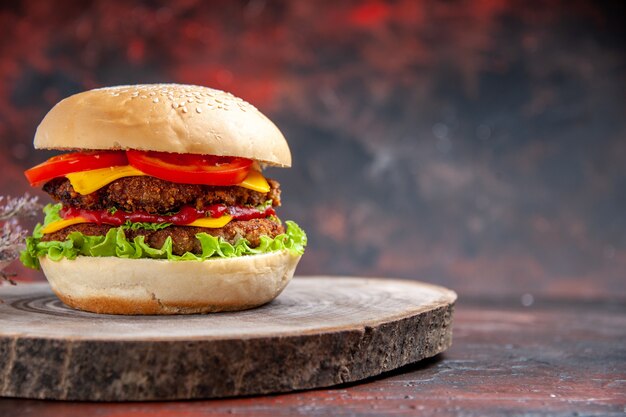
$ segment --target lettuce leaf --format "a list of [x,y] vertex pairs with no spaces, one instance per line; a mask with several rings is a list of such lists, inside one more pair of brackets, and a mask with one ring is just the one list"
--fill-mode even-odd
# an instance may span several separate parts
[[134,259],[146,258],[157,259],[166,259],[172,261],[201,261],[212,258],[224,258],[260,254],[275,251],[288,250],[295,255],[302,255],[308,240],[304,231],[294,221],[285,221],[286,233],[274,237],[262,236],[260,245],[255,248],[251,248],[248,241],[242,238],[233,245],[221,238],[215,237],[205,233],[196,233],[196,238],[200,241],[202,253],[197,255],[189,252],[179,256],[172,253],[173,242],[169,236],[160,249],[153,248],[144,243],[144,236],[138,236],[131,240],[127,239],[125,233],[126,229],[146,228],[150,230],[158,230],[153,224],[135,223],[129,223],[116,228],[112,228],[103,236],[86,236],[79,232],[73,232],[69,234],[64,242],[58,241],[41,241],[42,234],[41,229],[46,225],[59,219],[60,204],[53,205],[49,204],[44,209],[45,215],[44,224],[36,226],[32,236],[26,239],[26,249],[20,253],[20,260],[25,266],[35,269],[39,269],[39,257],[45,256],[54,261],[58,261],[64,258],[73,259],[80,255],[85,256],[113,256],[121,258]]
[[136,230],[140,229],[144,229],[154,231],[160,230],[168,227],[172,225],[172,223],[159,223],[137,222],[132,222],[128,219],[123,226],[124,229]]

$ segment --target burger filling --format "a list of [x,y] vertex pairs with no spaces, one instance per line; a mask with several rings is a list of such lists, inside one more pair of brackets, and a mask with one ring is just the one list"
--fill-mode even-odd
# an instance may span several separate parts
[[[99,190],[87,195],[80,195],[66,178],[57,178],[45,184],[43,188],[53,199],[62,203],[60,216],[70,218],[95,216],[96,223],[82,223],[69,226],[57,231],[43,235],[42,241],[64,241],[73,231],[89,236],[106,235],[117,223],[126,224],[125,217],[131,218],[141,212],[141,219],[153,224],[167,224],[163,229],[152,230],[141,227],[129,228],[125,236],[130,240],[142,235],[146,243],[153,248],[161,248],[168,236],[172,238],[172,252],[178,256],[188,252],[198,254],[202,252],[200,243],[194,236],[200,232],[221,238],[233,245],[243,237],[253,247],[259,246],[261,236],[275,237],[286,232],[272,208],[280,205],[280,190],[278,181],[268,179],[271,191],[263,193],[236,186],[213,186],[189,184],[178,184],[151,177],[143,176],[118,179]],[[235,218],[223,227],[213,228],[178,226],[172,223],[183,224],[204,216],[203,207],[212,207],[219,218],[223,214],[235,214]],[[176,216],[190,207],[196,215]]]
[[270,199],[274,207],[280,206],[280,190],[278,181],[267,179],[270,190],[264,193],[237,186],[213,186],[207,185],[174,183],[150,176],[135,176],[118,179],[92,193],[83,195],[75,191],[69,180],[64,177],[54,179],[46,183],[42,188],[55,200],[66,206],[92,210],[107,209],[112,207],[130,212],[137,211],[144,211],[154,214],[164,214],[180,210],[184,206],[191,206],[199,208],[214,204],[258,206],[263,205]]
[[[213,177],[205,175],[198,184],[192,175],[186,174],[182,179],[190,183],[175,182],[168,179],[181,179],[170,165],[165,179],[149,175],[130,166],[99,167],[80,171],[78,176],[71,172],[57,172],[27,176],[34,186],[37,182],[58,203],[46,206],[44,223],[36,227],[21,258],[24,265],[39,268],[38,257],[47,256],[53,260],[72,259],[79,255],[88,256],[114,256],[128,258],[159,258],[173,260],[203,260],[214,257],[244,256],[285,249],[301,255],[306,244],[306,235],[295,223],[287,221],[284,226],[273,209],[280,206],[280,186],[277,181],[265,178],[247,163],[247,171],[242,173],[239,166],[237,177],[226,177],[222,171]],[[238,184],[222,184],[234,181]],[[161,176],[159,172],[152,173]]]

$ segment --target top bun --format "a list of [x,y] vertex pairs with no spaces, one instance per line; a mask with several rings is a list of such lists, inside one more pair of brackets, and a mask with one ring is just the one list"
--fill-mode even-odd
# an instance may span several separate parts
[[151,84],[143,85],[110,87],[92,90],[77,94],[63,100],[53,107],[37,128],[34,141],[35,148],[52,149],[130,149],[242,157],[256,160],[267,164],[286,167],[291,166],[291,154],[285,138],[277,127],[265,116],[252,105],[224,91],[198,86],[174,84]]

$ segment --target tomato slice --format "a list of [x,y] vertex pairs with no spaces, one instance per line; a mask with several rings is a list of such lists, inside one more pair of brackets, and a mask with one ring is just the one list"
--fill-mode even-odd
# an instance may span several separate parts
[[253,160],[235,157],[189,154],[180,154],[163,152],[128,150],[127,155],[129,164],[141,171],[149,175],[165,180],[178,183],[214,185],[222,186],[239,184],[245,179],[251,167]]
[[125,151],[87,151],[85,152],[77,152],[64,154],[55,156],[42,163],[27,170],[24,173],[31,186],[38,186],[54,178],[66,175],[73,172],[77,172],[113,166],[127,165],[128,162]]

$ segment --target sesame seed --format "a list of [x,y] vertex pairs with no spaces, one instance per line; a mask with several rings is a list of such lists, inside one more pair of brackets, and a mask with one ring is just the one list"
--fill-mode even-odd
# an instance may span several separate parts
[[157,97],[156,97],[152,100],[153,102],[154,103],[158,103],[159,102],[159,98]]
[[182,109],[183,113],[187,113],[188,111],[186,107],[182,107]]
[[196,109],[195,109],[197,113],[202,113],[202,109],[200,107],[196,107]]

